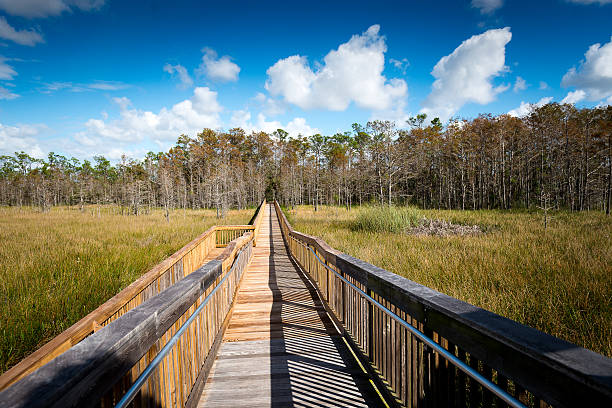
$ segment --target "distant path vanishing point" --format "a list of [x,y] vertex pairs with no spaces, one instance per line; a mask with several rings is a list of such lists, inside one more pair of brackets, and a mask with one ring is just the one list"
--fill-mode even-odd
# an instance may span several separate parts
[[197,407],[284,407],[288,406],[317,407],[375,407],[385,406],[383,402],[372,386],[367,375],[360,367],[327,313],[315,290],[303,274],[291,261],[284,245],[279,223],[273,205],[267,204],[253,256],[240,287],[227,331]]

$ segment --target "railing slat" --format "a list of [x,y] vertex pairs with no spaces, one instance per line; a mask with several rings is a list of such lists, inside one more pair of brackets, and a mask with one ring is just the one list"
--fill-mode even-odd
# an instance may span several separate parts
[[[155,268],[110,301],[101,306],[93,316],[107,316],[99,321],[105,326],[98,330],[97,320],[91,321],[91,313],[85,320],[95,333],[79,340],[76,345],[0,393],[3,406],[18,407],[92,405],[113,406],[144,372],[149,363],[157,358],[158,365],[149,369],[150,375],[143,383],[133,402],[132,406],[182,406],[188,401],[191,391],[204,381],[207,373],[202,372],[202,366],[210,366],[220,342],[242,273],[252,254],[255,225],[214,227]],[[229,242],[220,242],[227,247],[221,255],[194,272],[193,270],[215,246],[220,230],[222,239],[233,239]],[[173,346],[168,343],[191,316],[190,325],[185,327]],[[219,283],[219,288],[210,298],[209,303],[201,304]],[[263,214],[261,205],[254,223],[260,224]],[[163,358],[159,353],[167,344],[170,350]],[[192,315],[200,307],[201,314]]]
[[[564,341],[427,288],[333,249],[320,239],[294,231],[290,226],[279,205],[274,203],[283,234],[292,255],[316,283],[331,309],[343,324],[347,334],[355,339],[402,405],[417,407],[442,406],[508,406],[497,395],[503,395],[509,403],[513,396],[517,399],[512,404],[530,406],[612,406],[612,360]],[[337,286],[332,275],[351,283],[419,331],[419,338],[371,303],[367,301],[365,316],[360,316],[360,306],[365,300],[344,282]]]

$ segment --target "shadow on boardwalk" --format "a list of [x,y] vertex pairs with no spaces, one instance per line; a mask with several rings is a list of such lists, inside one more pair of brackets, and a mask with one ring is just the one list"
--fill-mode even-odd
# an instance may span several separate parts
[[201,400],[199,406],[266,407],[356,407],[381,406],[381,401],[370,385],[369,379],[357,365],[320,301],[313,287],[288,256],[273,207],[269,206],[266,212],[254,258],[248,269],[238,295],[236,306],[223,344]]

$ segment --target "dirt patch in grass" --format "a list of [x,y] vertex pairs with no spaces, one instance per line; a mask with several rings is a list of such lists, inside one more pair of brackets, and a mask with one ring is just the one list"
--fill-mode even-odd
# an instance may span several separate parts
[[482,234],[486,231],[478,225],[468,225],[456,224],[449,221],[438,219],[434,219],[422,218],[417,226],[406,228],[405,232],[410,235],[423,236],[470,236]]

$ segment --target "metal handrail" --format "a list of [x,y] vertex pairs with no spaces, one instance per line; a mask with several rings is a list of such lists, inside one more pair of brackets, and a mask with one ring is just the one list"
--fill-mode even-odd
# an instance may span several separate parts
[[509,405],[515,408],[526,408],[526,406],[495,384],[486,378],[438,344],[432,339],[417,329],[370,296],[330,267],[323,261],[320,258],[312,248],[298,239],[291,237],[298,243],[311,251],[317,260],[321,264],[348,285],[369,302],[373,304],[408,330],[414,335],[449,361],[462,371]]
[[234,263],[226,275],[206,297],[194,312],[183,324],[140,375],[124,395],[115,406],[115,408],[122,408],[127,407],[141,389],[145,382],[151,375],[157,367],[178,341],[179,337],[184,333],[197,316],[203,309],[223,283],[225,282],[237,265],[238,258],[240,257],[248,245],[245,245],[240,251],[236,257]]

